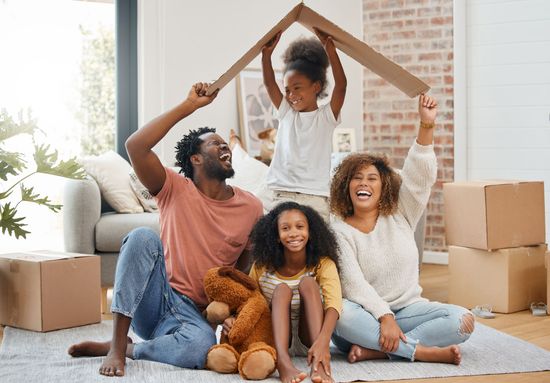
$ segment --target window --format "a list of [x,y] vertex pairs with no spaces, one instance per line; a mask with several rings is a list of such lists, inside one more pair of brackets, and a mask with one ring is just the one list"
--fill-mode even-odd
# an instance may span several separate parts
[[[29,116],[36,120],[41,132],[36,135],[36,141],[50,144],[63,158],[102,153],[108,150],[116,150],[125,156],[124,141],[137,127],[137,1],[131,0],[78,0],[0,0],[0,44],[4,48],[0,62],[0,108],[16,119]],[[24,216],[30,232],[26,240],[14,238],[0,232],[1,251],[29,249],[47,249],[63,250],[62,213],[55,214],[44,207],[21,202],[18,216]],[[25,181],[25,186],[34,186],[36,190],[56,203],[62,203],[63,179],[49,176],[35,175]],[[28,136],[18,136],[6,142],[7,150],[21,152],[29,165],[29,173],[33,170],[33,140]],[[6,181],[0,180],[0,193],[10,186],[17,178]],[[116,70],[116,65],[122,66],[122,70]],[[118,131],[117,125],[124,127]]]

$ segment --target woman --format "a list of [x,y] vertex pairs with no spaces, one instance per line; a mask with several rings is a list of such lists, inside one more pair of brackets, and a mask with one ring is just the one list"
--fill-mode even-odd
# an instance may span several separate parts
[[422,289],[419,285],[418,253],[414,238],[414,229],[426,206],[432,186],[436,181],[437,163],[433,148],[433,132],[437,103],[433,98],[421,94],[419,101],[420,126],[416,141],[411,147],[400,176],[393,170],[384,156],[359,153],[348,156],[336,170],[331,186],[331,211],[339,217],[333,224],[341,250],[340,263],[340,274],[344,299],[342,313],[333,336],[334,343],[343,351],[347,352],[350,363],[368,359],[405,358],[412,361],[439,362],[459,364],[462,358],[458,344],[467,340],[474,329],[474,317],[469,311],[461,307],[429,301],[421,296]]

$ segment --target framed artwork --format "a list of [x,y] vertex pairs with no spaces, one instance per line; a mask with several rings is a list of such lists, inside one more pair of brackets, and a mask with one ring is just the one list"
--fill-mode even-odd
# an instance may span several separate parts
[[[239,73],[237,80],[237,85],[240,125],[240,136],[243,144],[250,155],[263,161],[267,162],[272,158],[268,158],[273,150],[276,129],[278,125],[278,121],[276,118],[276,110],[271,101],[263,83],[262,70],[246,68]],[[281,71],[275,71],[276,80],[281,90],[283,84]]]
[[355,132],[354,128],[336,128],[333,135],[333,152],[354,152],[357,150]]

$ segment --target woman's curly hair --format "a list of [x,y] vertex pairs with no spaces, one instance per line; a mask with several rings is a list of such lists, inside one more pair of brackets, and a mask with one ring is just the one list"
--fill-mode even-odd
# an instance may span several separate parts
[[309,237],[306,247],[306,267],[310,268],[318,266],[322,257],[328,257],[338,266],[338,247],[335,235],[317,211],[310,207],[293,202],[282,202],[276,206],[267,214],[260,219],[256,224],[251,233],[252,251],[252,256],[257,266],[261,267],[265,267],[270,270],[276,270],[284,265],[284,248],[279,239],[278,222],[281,213],[291,210],[297,210],[303,213],[308,221],[309,231]]
[[390,166],[387,156],[383,154],[355,153],[346,157],[336,169],[331,182],[330,193],[330,208],[332,212],[344,219],[353,215],[354,210],[350,195],[349,185],[354,175],[362,168],[374,165],[380,174],[382,184],[381,193],[381,198],[379,204],[379,213],[384,216],[393,214],[397,208],[401,178],[399,174]]
[[313,82],[320,81],[321,89],[317,96],[320,98],[327,96],[325,91],[327,84],[327,77],[326,72],[329,65],[328,57],[321,42],[315,37],[309,38],[302,37],[292,42],[285,51],[282,57],[284,64],[283,74],[291,70],[296,71],[306,76]]
[[216,128],[202,127],[196,130],[192,130],[181,139],[177,144],[175,148],[176,150],[176,166],[181,167],[180,173],[182,173],[188,178],[193,179],[194,173],[190,158],[193,155],[198,153],[203,140],[198,137],[206,133],[216,133]]

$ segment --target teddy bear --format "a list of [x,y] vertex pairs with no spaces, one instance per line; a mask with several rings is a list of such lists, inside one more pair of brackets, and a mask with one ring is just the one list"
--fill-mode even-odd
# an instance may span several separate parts
[[204,278],[204,287],[206,295],[210,302],[205,311],[206,319],[212,324],[220,324],[231,315],[235,316],[235,321],[227,336],[222,333],[220,344],[214,345],[207,354],[206,368],[221,373],[234,373],[238,371],[242,378],[250,380],[258,380],[267,378],[276,369],[276,353],[274,347],[270,309],[256,282],[251,277],[232,267],[224,266],[208,270]]

